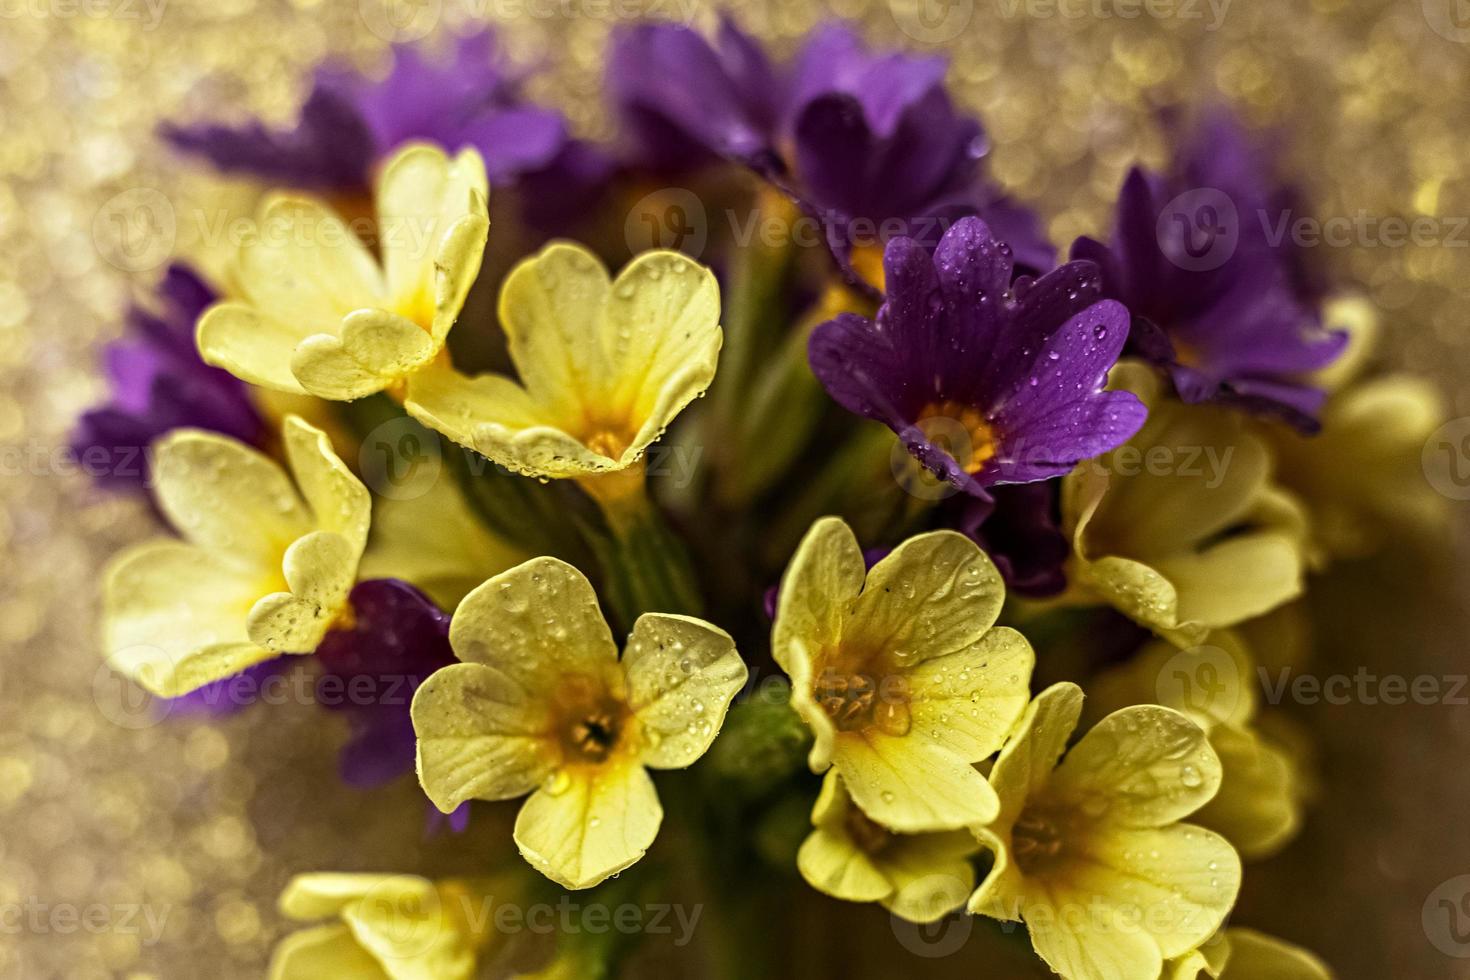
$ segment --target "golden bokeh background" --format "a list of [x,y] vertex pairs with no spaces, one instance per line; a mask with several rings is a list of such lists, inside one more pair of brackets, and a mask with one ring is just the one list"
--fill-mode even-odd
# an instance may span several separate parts
[[[258,706],[214,725],[175,717],[151,725],[98,663],[97,569],[119,547],[150,532],[145,504],[99,493],[65,464],[66,436],[78,413],[103,393],[97,359],[133,289],[152,282],[166,251],[207,248],[209,208],[232,208],[245,193],[188,170],[154,139],[159,119],[219,115],[291,118],[317,61],[331,53],[381,65],[385,15],[430,17],[439,32],[485,18],[505,22],[513,52],[548,68],[532,82],[532,94],[566,109],[585,133],[601,133],[599,64],[605,32],[624,14],[715,18],[717,9],[697,0],[433,0],[385,11],[380,0],[0,0],[0,446],[5,447],[0,496],[0,909],[104,908],[100,928],[25,925],[0,915],[0,978],[258,977],[282,927],[273,910],[279,887],[296,871],[446,869],[465,848],[486,847],[500,834],[492,817],[461,838],[424,842],[422,802],[411,784],[368,798],[337,784],[334,753],[340,727],[304,705]],[[1282,126],[1317,216],[1430,217],[1437,241],[1400,247],[1360,240],[1325,257],[1383,310],[1391,363],[1436,379],[1457,416],[1470,415],[1470,151],[1470,23],[1459,16],[1460,0],[1118,0],[982,0],[803,3],[740,4],[744,25],[788,48],[811,24],[832,15],[863,19],[873,41],[949,52],[956,93],[980,112],[992,137],[994,174],[1044,213],[1055,241],[1101,231],[1122,173],[1137,157],[1158,163],[1165,151],[1154,108],[1168,102],[1228,98],[1255,122]],[[1279,860],[1248,868],[1239,920],[1316,948],[1346,977],[1470,977],[1470,963],[1437,950],[1422,925],[1424,903],[1439,882],[1470,872],[1470,707],[1354,705],[1301,711],[1322,744],[1322,795],[1301,837]],[[1463,563],[1448,555],[1351,568],[1323,582],[1317,600],[1329,662],[1386,673],[1463,675],[1468,660]],[[844,933],[822,908],[800,907],[794,961],[807,976],[861,974],[894,945],[886,927]],[[178,220],[155,254],[118,251],[114,215],[162,195]],[[957,962],[909,959],[910,973],[948,976]],[[1455,522],[1463,556],[1465,503]]]

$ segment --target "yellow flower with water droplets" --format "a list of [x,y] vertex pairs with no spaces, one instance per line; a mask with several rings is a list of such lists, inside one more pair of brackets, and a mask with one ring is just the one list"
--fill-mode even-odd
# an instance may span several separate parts
[[567,888],[587,888],[636,863],[654,841],[663,813],[648,769],[683,769],[703,755],[718,733],[730,701],[746,682],[747,671],[729,635],[716,627],[692,617],[649,613],[637,619],[621,659],[590,583],[575,567],[543,556],[486,581],[463,600],[451,620],[450,642],[461,663],[436,671],[418,690],[412,704],[420,781],[432,801],[447,814],[468,799],[502,800],[532,793],[517,817],[514,836],[524,858],[540,872]]
[[104,642],[110,664],[157,695],[175,697],[282,653],[310,654],[345,609],[368,533],[370,506],[368,491],[333,452],[325,434],[291,415],[282,428],[290,476],[274,461],[236,440],[201,430],[179,429],[155,443],[154,490],[159,507],[183,538],[154,540],[127,550],[110,565],[104,580]]
[[499,301],[500,318],[520,381],[493,374],[469,378],[441,366],[415,379],[404,406],[421,422],[515,471],[544,478],[582,478],[631,468],[687,404],[706,390],[714,376],[722,341],[718,285],[709,269],[674,251],[651,251],[640,254],[613,279],[594,254],[579,245],[557,241],[515,267],[504,282]]
[[471,879],[434,882],[412,875],[315,873],[296,876],[282,893],[279,904],[283,917],[300,921],[336,920],[298,931],[281,940],[272,956],[269,980],[321,980],[328,977],[358,980],[469,980],[477,974],[477,965],[493,940],[493,904],[513,900],[517,890],[508,880]]
[[1261,859],[1276,852],[1293,838],[1301,825],[1304,781],[1290,752],[1257,728],[1256,667],[1244,640],[1230,630],[1215,631],[1206,643],[1182,651],[1163,640],[1147,644],[1131,660],[1100,675],[1091,689],[1094,714],[1137,704],[1157,703],[1180,711],[1204,730],[1223,767],[1220,791],[1194,815],[1195,822],[1224,835],[1246,859]]
[[1332,974],[1319,958],[1303,948],[1250,929],[1232,927],[1219,934],[1199,949],[1166,965],[1162,980],[1197,980],[1201,974],[1219,980],[1331,980]]
[[797,856],[798,870],[812,887],[835,898],[857,902],[877,902],[897,916],[918,923],[933,922],[964,905],[975,884],[975,874],[968,858],[979,849],[972,833],[965,829],[914,834],[895,834],[872,820],[853,802],[836,770],[828,770],[812,814],[813,831],[802,844]]
[[1068,574],[1074,600],[1107,602],[1139,623],[1187,644],[1201,640],[1210,630],[1261,615],[1301,594],[1304,569],[1305,517],[1296,501],[1272,481],[1272,456],[1265,442],[1253,434],[1240,412],[1210,405],[1189,405],[1165,399],[1157,374],[1139,364],[1123,363],[1114,368],[1113,385],[1132,391],[1150,407],[1147,423],[1127,444],[1097,459],[1081,463],[1062,483],[1063,524],[1075,547]]
[[996,795],[973,764],[996,752],[1024,708],[1034,659],[1029,643],[1015,630],[993,627],[1004,600],[1004,583],[992,562],[968,537],[944,530],[910,538],[867,571],[854,533],[838,518],[824,518],[812,526],[792,559],[781,584],[773,635],[773,656],[792,679],[792,705],[815,734],[809,762],[816,773],[836,767],[856,804],[878,824],[905,833],[961,828],[986,821],[997,813]]
[[1239,858],[1224,837],[1181,821],[1211,799],[1220,784],[1220,765],[1202,730],[1177,711],[1157,706],[1131,707],[1107,716],[1061,758],[1081,713],[1082,693],[1076,685],[1063,682],[1039,694],[995,763],[990,779],[1000,799],[1000,814],[977,832],[982,843],[995,854],[995,864],[969,901],[970,911],[1006,921],[1025,921],[1037,952],[1053,970],[1069,980],[1130,980],[1159,976],[1165,960],[1186,955],[1216,932],[1236,900],[1241,872]]
[[475,150],[465,149],[452,159],[436,146],[410,143],[386,161],[376,188],[377,218],[374,234],[382,259],[381,265],[359,235],[324,203],[304,196],[270,196],[261,212],[257,233],[241,245],[232,274],[232,296],[208,309],[198,323],[197,340],[203,359],[257,385],[334,400],[354,400],[398,385],[438,358],[478,271],[488,229],[487,184],[483,162]]

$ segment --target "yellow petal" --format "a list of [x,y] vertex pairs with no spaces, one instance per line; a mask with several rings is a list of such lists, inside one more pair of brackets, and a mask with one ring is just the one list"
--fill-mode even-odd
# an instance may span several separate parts
[[976,763],[997,751],[1020,717],[1029,699],[1029,681],[1034,663],[1031,647],[1021,634],[1009,628],[993,628],[972,645],[955,653],[926,660],[906,675],[912,726],[963,759]]
[[1131,705],[1157,703],[1179,711],[1207,730],[1218,724],[1246,725],[1256,710],[1256,680],[1254,663],[1242,639],[1229,629],[1212,631],[1207,642],[1182,650],[1168,641],[1154,641],[1145,645],[1124,664],[1104,672],[1089,686],[1089,717],[1100,719],[1102,715]]
[[277,568],[282,555],[294,540],[311,530],[311,518],[287,476],[274,461],[237,440],[199,430],[180,429],[156,442],[155,494],[165,515],[185,539],[204,548],[254,561],[264,568]]
[[975,871],[968,858],[977,848],[973,834],[962,830],[925,834],[901,836],[879,855],[879,865],[893,886],[893,893],[883,901],[884,907],[901,918],[921,924],[933,922],[963,906],[975,886]]
[[[382,305],[384,295],[382,278],[376,263],[356,233],[322,202],[308,197],[279,195],[268,198],[260,217],[260,234],[242,244],[234,279],[247,302],[266,316],[285,323],[298,324],[307,335],[318,333],[337,334],[342,317],[355,309]],[[282,360],[289,357],[290,349],[278,351]]]
[[174,540],[160,540],[139,545],[116,558],[104,576],[104,642],[109,664],[153,693],[165,697],[178,696],[275,656],[249,640],[245,617],[264,589],[260,570],[228,560],[223,554]]
[[990,781],[1002,806],[997,824],[1008,835],[1011,824],[1020,813],[1027,800],[1039,794],[1046,785],[1076,726],[1082,710],[1083,696],[1082,689],[1073,683],[1062,682],[1047,688],[1031,701],[1016,726],[1014,735],[1001,751],[991,772]]
[[326,434],[294,415],[285,418],[283,432],[286,454],[297,485],[308,506],[316,528],[341,535],[360,554],[366,542],[371,512],[371,498],[366,488],[336,454]]
[[405,409],[422,424],[518,473],[556,479],[570,478],[622,468],[622,462],[594,452],[563,427],[569,424],[534,401],[525,389],[506,377],[490,374],[469,378],[448,367],[430,365],[409,378]]
[[996,816],[998,805],[994,790],[969,762],[942,747],[917,735],[892,736],[871,731],[840,733],[835,740],[832,764],[841,774],[854,802],[875,821],[902,834],[955,829],[986,823]]
[[1161,980],[1196,980],[1201,972],[1216,980],[1222,976],[1230,954],[1230,946],[1225,933],[1218,933],[1202,946],[1166,963]]
[[1255,732],[1221,725],[1210,732],[1210,743],[1220,758],[1223,774],[1220,792],[1193,818],[1200,824],[1223,834],[1246,859],[1260,859],[1271,855],[1287,843],[1296,833],[1301,819],[1300,785],[1291,758]]
[[656,837],[663,813],[651,779],[641,764],[629,763],[591,768],[537,790],[520,809],[515,826],[514,838],[524,858],[537,870],[564,887],[575,890],[591,887],[638,862]]
[[797,856],[798,871],[811,887],[823,893],[845,901],[872,902],[887,898],[893,891],[893,886],[876,864],[853,840],[846,828],[849,812],[854,804],[843,788],[841,778],[835,770],[828,770],[812,815],[814,830],[802,843]]
[[1276,533],[1250,533],[1222,541],[1199,553],[1157,560],[1153,567],[1172,584],[1179,595],[1177,618],[1181,624],[1197,623],[1207,628],[1229,626],[1262,614],[1297,597],[1302,592],[1304,569],[1303,555],[1299,544],[1288,535]]
[[1158,631],[1177,631],[1185,643],[1200,642],[1209,630],[1200,623],[1181,623],[1178,592],[1169,580],[1153,568],[1140,562],[1120,557],[1106,557],[1080,564],[1077,579],[1120,612],[1139,623]]
[[986,876],[970,896],[966,908],[971,914],[984,916],[1006,922],[1021,921],[1029,884],[1011,855],[1008,828],[1005,837],[982,827],[974,833],[981,846],[993,855],[993,863]]
[[1240,860],[1224,837],[1186,823],[1164,827],[1091,833],[1071,844],[1082,852],[1062,866],[1047,870],[1043,883],[1054,908],[1070,909],[1088,919],[1096,905],[1107,906],[1125,916],[1132,929],[1153,939],[1161,959],[1176,958],[1199,946],[1219,929],[1233,905],[1240,886]]
[[1230,948],[1230,957],[1221,976],[1226,980],[1330,980],[1331,973],[1320,959],[1305,949],[1253,930],[1241,928],[1229,928],[1226,933]]
[[228,301],[214,304],[201,316],[196,328],[196,344],[205,363],[222,368],[244,381],[278,391],[302,394],[306,391],[291,370],[292,352],[308,338],[319,334],[312,324],[292,319],[280,320],[246,303]]
[[468,799],[500,800],[520,796],[544,782],[551,774],[559,757],[550,735],[552,722],[545,700],[535,691],[527,691],[504,673],[478,662],[447,666],[429,676],[414,695],[411,710],[417,740],[417,769],[424,791],[441,811],[449,813]]
[[856,536],[840,518],[818,519],[807,532],[792,558],[781,581],[772,638],[772,652],[777,663],[794,679],[799,672],[810,678],[812,655],[824,648],[836,647],[841,638],[842,625],[863,586],[866,568]]
[[476,951],[472,939],[461,925],[469,914],[483,914],[489,903],[479,909],[455,907],[456,903],[473,901],[469,895],[442,894],[432,884],[412,876],[394,876],[385,878],[366,895],[345,907],[342,914],[358,943],[377,960],[391,980],[469,980],[475,975]]
[[300,384],[308,393],[324,399],[346,401],[358,399],[382,390],[431,362],[441,350],[441,345],[423,328],[396,312],[367,308],[350,312],[342,319],[340,336],[318,334],[301,341],[291,355],[291,370]]
[[442,472],[428,484],[422,495],[402,498],[380,497],[374,502],[371,537],[359,571],[363,579],[398,577],[422,590],[442,609],[453,610],[469,591],[491,577],[532,557],[519,547],[492,534],[474,515],[454,479]]
[[705,390],[714,378],[722,341],[718,282],[710,270],[675,251],[648,251],[639,255],[618,274],[609,296],[602,329],[613,385],[612,404],[626,413],[630,430],[637,433],[628,452],[637,453],[656,440],[682,409]]
[[[415,142],[398,150],[384,166],[377,187],[379,233],[392,308],[401,312],[430,307],[434,340],[441,342],[458,314],[465,293],[479,268],[488,228],[486,201],[489,191],[482,159],[473,148],[464,149],[451,161],[440,147]],[[439,303],[438,277],[443,277],[443,303]]]
[[1063,980],[1135,980],[1158,977],[1163,964],[1158,945],[1129,921],[1127,914],[1107,905],[1093,902],[1090,895],[1054,889],[1029,898],[1022,911],[1036,952]]
[[320,531],[303,536],[289,547],[284,555],[283,570],[289,591],[275,592],[260,599],[251,609],[247,618],[247,631],[252,642],[278,653],[311,653],[347,605],[348,594],[355,580],[360,547],[334,532]]
[[849,623],[844,628],[844,640],[860,643],[865,649],[886,651],[901,668],[970,648],[994,624],[1004,600],[1004,584],[992,561],[971,539],[952,531],[935,531],[909,538],[872,567]]
[[1218,791],[1221,778],[1220,762],[1201,728],[1177,711],[1154,705],[1139,705],[1116,711],[1094,726],[1068,753],[1046,786],[1047,798],[1067,804],[1093,819],[1133,827],[1160,827],[1196,811]]
[[593,253],[575,243],[555,242],[519,264],[507,276],[500,295],[499,312],[517,370],[532,398],[565,424],[572,424],[581,414],[584,404],[606,404],[611,398],[615,382],[600,328],[612,286],[607,271]]
[[642,763],[654,768],[685,768],[702,756],[717,736],[732,698],[745,684],[749,673],[730,636],[719,628],[692,617],[647,613],[638,618],[621,659],[628,686],[628,703],[640,723],[643,738]]
[[290,881],[278,900],[279,911],[286,917],[300,921],[310,921],[338,916],[349,904],[370,894],[401,891],[411,894],[419,894],[431,885],[426,879],[405,875],[390,875],[371,873],[328,873],[300,873]]
[[376,960],[358,944],[351,931],[345,924],[335,923],[296,932],[281,940],[273,953],[268,972],[268,980],[320,980],[326,976],[336,980],[391,980]]
[[467,595],[451,620],[450,643],[460,660],[489,665],[518,684],[530,695],[550,693],[554,684],[567,675],[580,673],[600,675],[617,664],[617,649],[590,582],[575,567],[552,557],[538,557],[494,577]]

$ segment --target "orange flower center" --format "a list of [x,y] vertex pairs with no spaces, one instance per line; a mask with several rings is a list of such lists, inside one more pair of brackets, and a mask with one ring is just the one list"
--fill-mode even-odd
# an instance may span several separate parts
[[1017,864],[1024,873],[1031,874],[1056,861],[1063,854],[1065,829],[1057,816],[1044,810],[1028,807],[1021,814],[1012,829],[1012,848]]
[[976,408],[949,400],[929,404],[920,413],[915,423],[927,440],[948,454],[968,473],[978,473],[997,453],[997,436],[995,430]]
[[861,656],[840,653],[828,660],[828,665],[817,677],[813,686],[813,698],[831,718],[839,732],[853,732],[874,728],[886,734],[898,736],[907,734],[912,723],[908,685],[903,674],[891,668],[883,657]]
[[855,805],[849,805],[844,818],[844,829],[855,846],[864,853],[871,856],[877,856],[893,842],[894,836],[890,831],[875,822]]

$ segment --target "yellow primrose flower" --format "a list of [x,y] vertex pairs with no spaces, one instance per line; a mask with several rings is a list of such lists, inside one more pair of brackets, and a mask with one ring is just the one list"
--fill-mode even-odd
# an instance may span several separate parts
[[1260,615],[1298,595],[1302,590],[1304,518],[1295,502],[1271,481],[1272,458],[1265,442],[1247,431],[1248,423],[1236,412],[1214,406],[1185,404],[1164,399],[1159,376],[1141,365],[1126,362],[1114,369],[1114,385],[1133,392],[1150,407],[1147,423],[1129,443],[1098,459],[1084,462],[1063,480],[1062,519],[1075,547],[1069,573],[1074,599],[1104,601],[1143,625],[1187,643],[1198,642],[1209,630]]
[[520,383],[496,374],[468,378],[442,366],[415,379],[404,406],[421,422],[515,471],[544,478],[579,478],[633,467],[683,408],[706,390],[714,376],[722,339],[718,285],[711,271],[676,251],[642,252],[612,280],[597,257],[579,245],[559,241],[520,263],[505,279],[498,307]]
[[1254,723],[1257,709],[1254,660],[1241,638],[1231,631],[1216,631],[1206,643],[1182,651],[1162,640],[1146,645],[1127,663],[1102,674],[1091,688],[1093,713],[1139,704],[1158,703],[1179,711],[1205,731],[1223,769],[1220,791],[1194,815],[1195,821],[1224,835],[1246,859],[1260,859],[1276,852],[1294,837],[1301,823],[1304,785],[1291,754],[1257,729]]
[[1305,949],[1250,929],[1232,927],[1217,936],[1203,947],[1167,965],[1163,976],[1164,980],[1196,980],[1201,973],[1216,980],[1330,980],[1332,974],[1321,960]]
[[279,906],[283,916],[297,921],[339,920],[294,932],[279,943],[270,962],[269,980],[319,980],[329,977],[359,980],[467,980],[476,975],[477,962],[491,939],[492,902],[502,900],[489,880],[450,880],[437,883],[411,875],[321,873],[296,876],[281,895]]
[[360,570],[362,579],[399,578],[422,590],[442,609],[451,610],[477,585],[533,556],[497,535],[476,518],[452,476],[442,473],[420,495],[396,499],[379,496],[374,502],[372,528]]
[[995,865],[970,900],[969,911],[1006,921],[1026,921],[1036,953],[1067,980],[1131,980],[1159,976],[1165,961],[1195,950],[1220,927],[1238,892],[1241,870],[1238,856],[1223,836],[1180,821],[1213,797],[1220,784],[1220,764],[1199,728],[1177,711],[1157,706],[1137,706],[1113,713],[1093,728],[1058,763],[1081,714],[1082,692],[1075,684],[1061,683],[1045,690],[1029,705],[1015,735],[1001,752],[989,777],[1002,804],[999,816],[978,832],[982,844],[994,852]]
[[798,870],[812,887],[835,898],[857,902],[879,902],[896,916],[918,923],[933,922],[963,905],[976,884],[974,871],[968,859],[978,848],[973,835],[965,829],[907,835],[893,833],[872,820],[853,803],[836,769],[829,769],[812,813],[813,833],[806,838],[797,855]]
[[197,340],[203,359],[257,385],[334,400],[353,400],[393,387],[437,358],[479,269],[488,228],[484,163],[472,148],[451,159],[432,145],[409,144],[387,161],[378,180],[376,240],[383,258],[380,265],[360,236],[323,203],[308,197],[272,195],[262,210],[257,234],[241,245],[232,277],[236,297],[208,309],[198,323]]
[[718,733],[730,701],[744,684],[748,673],[727,633],[693,617],[645,613],[635,624],[621,660],[590,583],[578,570],[556,559],[543,556],[486,581],[465,598],[451,620],[450,642],[461,663],[436,671],[418,690],[412,704],[420,781],[432,801],[446,814],[468,799],[502,800],[532,794],[518,814],[514,836],[529,864],[566,888],[587,888],[636,863],[654,840],[663,812],[647,769],[685,768],[704,754]]
[[773,634],[773,655],[792,680],[792,705],[815,734],[809,762],[814,772],[837,769],[856,804],[877,823],[902,833],[955,829],[990,820],[997,811],[996,795],[973,764],[996,752],[1025,706],[1034,658],[1027,640],[1012,629],[993,627],[1004,600],[1004,583],[992,562],[970,539],[950,531],[931,532],[907,540],[867,572],[855,534],[838,518],[824,518],[811,526],[782,579]]
[[312,653],[331,625],[344,613],[368,532],[370,507],[369,493],[332,450],[324,433],[291,415],[282,430],[290,477],[272,460],[238,441],[202,430],[179,429],[155,443],[154,494],[162,511],[182,537],[145,542],[118,556],[104,580],[104,642],[110,664],[159,696],[178,696],[282,653]]

